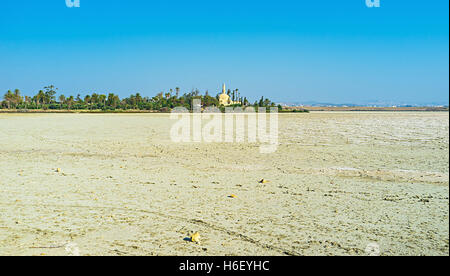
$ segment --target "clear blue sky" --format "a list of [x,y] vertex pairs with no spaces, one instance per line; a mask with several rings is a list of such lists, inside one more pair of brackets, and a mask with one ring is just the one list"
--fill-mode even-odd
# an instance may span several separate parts
[[202,0],[81,0],[81,8],[67,8],[64,0],[2,0],[0,6],[0,93],[19,87],[25,95],[32,95],[45,85],[54,84],[65,94],[105,93],[112,92],[124,96],[138,92],[148,96],[180,86],[183,92],[196,88],[216,94],[224,81],[230,88],[237,88],[252,99],[264,95],[276,101],[362,102],[381,100],[414,103],[449,103],[449,0],[420,1],[416,0],[381,0],[381,8],[367,8],[364,0],[275,0],[230,0],[224,1]]

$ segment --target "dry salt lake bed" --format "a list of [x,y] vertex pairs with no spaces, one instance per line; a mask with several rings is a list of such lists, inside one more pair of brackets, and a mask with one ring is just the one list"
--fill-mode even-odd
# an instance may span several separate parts
[[[381,255],[449,255],[449,113],[445,112],[315,112],[308,114],[279,114],[280,145],[274,154],[259,154],[259,144],[237,143],[174,143],[168,138],[172,122],[167,114],[0,114],[0,255],[60,255],[75,254],[63,246],[70,241],[78,250],[80,255],[367,255],[366,246],[376,244]],[[199,244],[186,241],[186,237],[198,231],[202,237]],[[257,182],[263,178],[271,181],[263,184]]]

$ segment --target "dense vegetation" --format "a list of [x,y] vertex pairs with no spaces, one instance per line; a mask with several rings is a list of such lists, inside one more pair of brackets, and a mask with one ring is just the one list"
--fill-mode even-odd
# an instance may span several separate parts
[[[17,88],[13,93],[10,89],[4,96],[4,100],[0,102],[0,109],[28,109],[51,110],[100,110],[104,111],[127,110],[149,110],[163,112],[168,112],[175,107],[184,107],[191,110],[192,99],[200,99],[203,107],[214,106],[219,107],[218,95],[214,96],[210,96],[207,90],[203,95],[197,89],[180,96],[180,89],[176,87],[175,92],[171,89],[166,93],[162,92],[153,97],[144,97],[138,93],[133,94],[126,98],[120,99],[119,96],[112,93],[107,94],[101,94],[93,93],[82,98],[79,93],[76,97],[61,94],[57,97],[57,89],[52,84],[41,90],[33,97],[23,96]],[[232,91],[228,89],[228,94],[233,101],[240,101],[242,104],[236,106],[275,107],[275,103],[263,97],[258,101],[251,104],[246,97],[241,97],[239,90],[237,89]],[[281,105],[277,108],[281,109]]]

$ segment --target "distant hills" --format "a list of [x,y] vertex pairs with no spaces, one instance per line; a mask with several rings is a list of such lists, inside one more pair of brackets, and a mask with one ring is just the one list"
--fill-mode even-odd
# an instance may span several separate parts
[[378,101],[362,103],[336,103],[326,102],[306,101],[301,102],[282,102],[276,103],[282,106],[289,107],[301,106],[322,107],[447,107],[450,105],[447,103],[438,102],[424,103],[413,103],[415,104],[398,102],[388,101],[384,102],[382,101]]

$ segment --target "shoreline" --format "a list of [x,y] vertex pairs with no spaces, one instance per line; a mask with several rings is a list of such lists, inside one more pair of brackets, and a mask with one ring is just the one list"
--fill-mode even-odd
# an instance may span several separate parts
[[42,113],[47,114],[74,114],[78,113],[95,114],[106,114],[125,113],[129,114],[136,113],[159,113],[163,114],[169,112],[164,112],[152,110],[120,110],[112,111],[110,110],[106,111],[100,110],[46,110],[38,109],[30,110],[32,109],[20,110],[14,110],[0,109],[0,114],[38,114]]
[[[374,112],[378,111],[387,112],[449,112],[449,107],[313,107],[305,106],[303,107],[293,107],[282,111],[279,113],[304,113],[299,110],[307,110],[310,112],[324,111],[335,112],[340,112],[344,111],[349,112]],[[56,110],[30,109],[22,109],[18,110],[6,109],[0,109],[0,114],[38,114],[42,113],[47,114],[74,114],[78,113],[89,114],[123,114],[156,113],[164,114],[169,112],[165,112],[154,110],[117,110],[113,111],[109,110]]]
[[341,111],[358,112],[362,112],[366,111],[369,112],[376,111],[403,112],[407,111],[411,112],[448,112],[450,107],[356,107],[358,106],[352,107],[323,107],[305,106],[300,107],[292,107],[289,109],[294,110],[305,109],[311,112],[318,111]]

